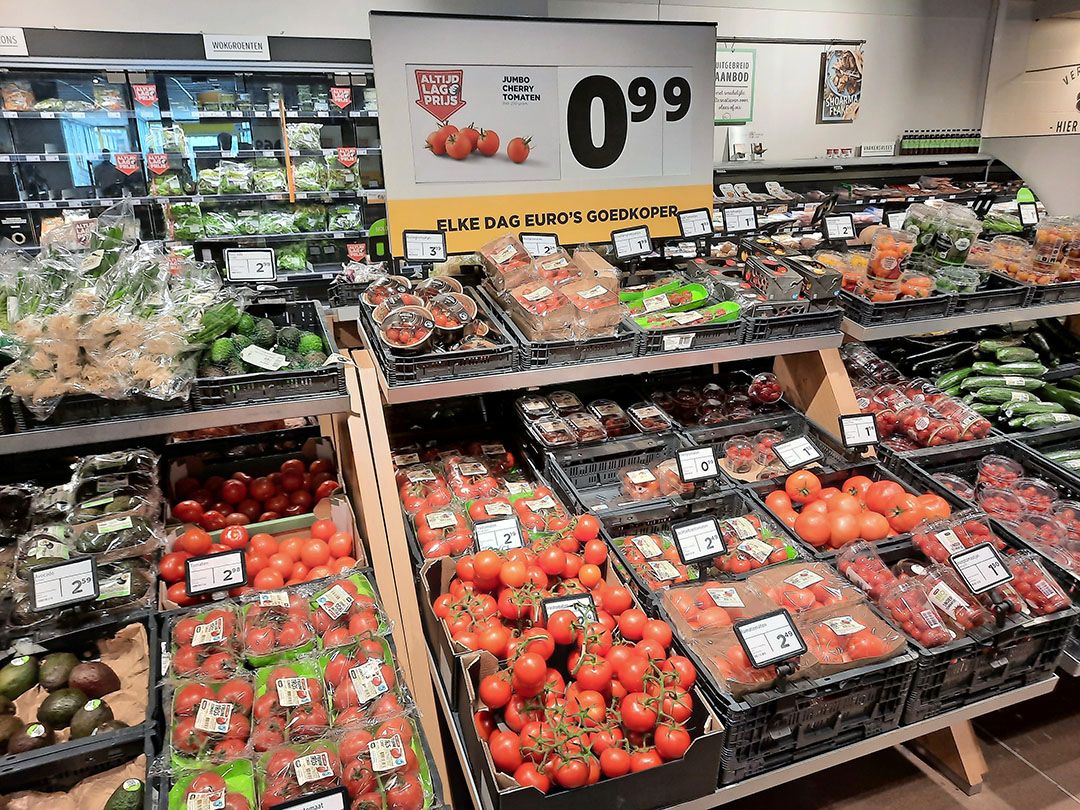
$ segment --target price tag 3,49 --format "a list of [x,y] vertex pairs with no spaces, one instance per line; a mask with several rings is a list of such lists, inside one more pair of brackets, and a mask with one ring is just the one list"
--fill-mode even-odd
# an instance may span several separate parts
[[1013,574],[996,549],[989,543],[982,543],[951,555],[950,562],[972,592],[978,595],[1013,580]]
[[717,520],[713,516],[673,525],[672,532],[679,555],[684,564],[690,564],[705,559],[710,559],[726,552],[727,548]]
[[445,262],[447,258],[446,235],[440,231],[425,231],[407,230],[403,232],[404,252],[406,261],[414,261],[426,263]]
[[703,446],[677,451],[677,460],[680,476],[684,482],[691,482],[715,478],[720,474],[713,446]]
[[93,559],[86,557],[50,565],[31,568],[30,588],[32,610],[39,611],[95,600],[99,594],[96,568]]
[[247,581],[246,563],[243,550],[237,549],[230,551],[193,557],[185,561],[185,576],[188,595],[195,595],[220,590],[226,590],[244,586]]
[[524,543],[518,521],[516,517],[511,516],[504,518],[479,522],[475,524],[474,529],[476,543],[478,550],[487,550],[504,551],[523,547]]
[[801,655],[807,651],[806,644],[794,624],[787,610],[782,609],[749,620],[736,623],[733,628],[737,638],[754,668],[762,668],[787,659]]

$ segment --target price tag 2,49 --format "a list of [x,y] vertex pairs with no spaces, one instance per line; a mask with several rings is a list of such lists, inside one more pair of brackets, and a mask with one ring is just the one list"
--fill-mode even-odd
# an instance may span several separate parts
[[754,668],[762,668],[781,661],[801,655],[807,651],[806,644],[793,622],[787,610],[781,609],[752,619],[736,623],[733,628],[737,638]]
[[876,445],[880,442],[874,414],[850,414],[839,416],[839,424],[842,442],[846,448],[852,449]]
[[690,564],[705,559],[710,559],[726,552],[727,548],[717,520],[713,516],[672,525],[672,532],[679,555],[684,564]]
[[678,451],[676,458],[680,476],[685,483],[714,478],[720,474],[713,446],[701,446]]
[[797,470],[822,459],[822,454],[814,444],[805,435],[791,440],[774,445],[772,449],[783,464],[790,470]]
[[405,260],[427,263],[445,262],[447,258],[446,237],[445,232],[438,231],[404,230],[403,233],[404,253]]
[[543,600],[541,604],[545,621],[555,613],[561,610],[569,610],[575,614],[581,622],[597,622],[597,610],[591,594],[585,593],[574,594],[554,597]]
[[185,561],[185,581],[188,594],[193,596],[218,590],[226,590],[244,586],[247,582],[246,562],[243,550],[238,549],[230,551],[193,557]]
[[31,604],[34,611],[42,611],[83,602],[96,600],[99,590],[96,568],[92,558],[86,557],[54,564],[31,568],[30,586]]
[[971,591],[976,594],[983,593],[1008,582],[1013,579],[1013,573],[1005,563],[998,551],[989,543],[982,543],[949,556],[950,562]]
[[523,547],[524,543],[517,517],[510,516],[504,518],[479,522],[475,524],[474,529],[476,543],[478,550],[487,550],[504,551]]

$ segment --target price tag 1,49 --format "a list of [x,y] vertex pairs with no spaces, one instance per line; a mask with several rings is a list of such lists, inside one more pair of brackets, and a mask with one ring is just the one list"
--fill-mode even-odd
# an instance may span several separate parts
[[301,798],[278,805],[278,810],[348,810],[351,802],[347,789],[343,787],[308,795]]
[[96,600],[99,594],[96,567],[92,558],[86,557],[54,564],[31,568],[30,588],[31,606],[34,611],[42,611],[83,602]]
[[703,446],[677,451],[677,460],[680,476],[684,482],[691,482],[719,477],[719,470],[713,446]]
[[543,600],[541,604],[545,620],[560,610],[569,610],[575,614],[581,622],[597,622],[597,610],[591,594],[585,593],[574,594],[554,597]]
[[243,586],[247,583],[246,560],[242,549],[193,557],[185,561],[185,582],[188,594],[192,596],[213,591],[231,589]]
[[613,230],[611,234],[611,239],[617,259],[622,260],[638,257],[651,253],[653,249],[651,238],[648,227],[643,225],[623,229]]
[[730,235],[756,231],[758,227],[757,214],[753,205],[723,208],[723,217],[725,233]]
[[774,445],[772,449],[783,464],[790,470],[797,470],[822,459],[822,454],[814,444],[807,437],[803,436]]
[[1005,563],[998,551],[989,543],[982,543],[951,555],[949,560],[965,583],[973,593],[980,594],[1013,580],[1013,573]]
[[524,543],[517,517],[510,516],[504,518],[479,522],[474,525],[476,543],[478,550],[487,550],[504,551],[523,547]]
[[684,564],[689,564],[705,559],[710,559],[726,552],[727,548],[717,520],[713,517],[704,518],[672,525],[671,529],[680,558]]
[[404,253],[405,260],[428,263],[445,262],[447,258],[446,237],[445,232],[438,231],[404,230],[403,233]]
[[277,279],[277,271],[274,251],[269,248],[228,248],[224,252],[227,280],[232,281],[254,281],[258,282],[273,281]]
[[805,642],[793,622],[787,610],[782,609],[748,620],[736,623],[733,628],[738,640],[754,668],[762,668],[781,661],[804,654],[808,650]]
[[839,424],[842,442],[846,448],[852,449],[877,445],[879,441],[879,436],[873,414],[850,414],[839,416]]
[[556,252],[559,247],[559,243],[557,234],[551,233],[529,233],[523,232],[519,234],[520,240],[523,246],[530,255],[535,258],[545,256]]
[[713,234],[712,212],[705,208],[677,212],[677,217],[679,224],[681,237],[695,237]]

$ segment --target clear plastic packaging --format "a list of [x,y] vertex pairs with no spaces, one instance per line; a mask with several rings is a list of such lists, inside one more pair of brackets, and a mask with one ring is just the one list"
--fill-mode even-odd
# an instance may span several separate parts
[[671,418],[660,408],[648,402],[639,402],[630,406],[627,411],[631,420],[638,430],[644,433],[655,433],[667,431],[672,428]]
[[1034,552],[1022,551],[1009,557],[1008,561],[1014,578],[1011,584],[1028,605],[1034,615],[1039,616],[1052,614],[1069,608],[1073,603],[1058,583],[1046,570]]
[[919,253],[929,252],[933,247],[937,233],[944,225],[944,218],[940,210],[922,203],[914,203],[908,207],[904,223],[904,230],[911,232],[915,238],[914,252]]
[[1024,477],[1013,482],[1010,489],[1020,500],[1026,512],[1038,514],[1050,514],[1054,503],[1059,499],[1059,493],[1055,487],[1043,480],[1033,477]]
[[255,783],[252,763],[246,759],[240,759],[215,767],[203,767],[178,773],[173,778],[168,800],[168,810],[187,810],[191,807],[213,806],[214,802],[223,802],[226,809],[233,810],[253,810],[257,807]]
[[313,794],[325,792],[345,785],[342,774],[342,766],[338,754],[338,744],[336,739],[324,739],[303,743],[280,745],[265,751],[258,760],[255,767],[257,788],[263,810]]
[[254,684],[246,674],[238,673],[235,677],[219,682],[204,683],[200,680],[180,680],[173,684],[169,704],[169,756],[168,765],[174,773],[197,767],[220,764],[246,756],[250,751],[249,744],[254,696]]
[[404,511],[411,516],[426,508],[435,509],[446,507],[452,502],[452,496],[445,478],[431,466],[426,464],[414,464],[397,470],[396,479],[399,489],[399,495]]
[[545,282],[532,281],[513,288],[510,292],[507,302],[512,317],[527,339],[536,341],[564,339],[571,337],[575,311],[565,296],[553,286]]
[[239,628],[240,624],[235,607],[230,603],[220,603],[212,609],[188,613],[172,625],[170,635],[170,645],[169,673],[171,677],[194,679],[204,682],[229,680],[243,669]]
[[544,447],[555,448],[576,444],[576,437],[574,431],[566,421],[559,417],[551,417],[530,422],[527,429]]
[[1015,523],[1021,518],[1026,508],[1024,503],[1012,490],[992,487],[984,487],[977,492],[978,506],[989,515],[1006,523]]
[[421,354],[430,350],[435,328],[435,321],[430,311],[422,307],[401,307],[389,313],[378,326],[378,333],[380,338],[390,351],[402,354]]
[[880,618],[866,604],[849,604],[833,608],[826,617],[818,613],[813,614],[813,619],[799,622],[799,626],[808,648],[808,653],[817,661],[815,675],[827,675],[885,660],[903,652],[906,648],[906,642],[900,634]]
[[527,422],[554,417],[558,415],[554,406],[545,396],[528,394],[515,399],[515,408],[521,417]]
[[282,591],[268,591],[243,596],[241,612],[243,624],[241,640],[244,653],[252,667],[263,667],[285,658],[290,658],[314,650],[316,637],[310,605],[304,597],[297,593]]
[[325,688],[318,662],[311,658],[273,665],[255,670],[255,683],[254,722],[251,739],[254,750],[261,752],[268,750],[277,744],[311,740],[322,736],[329,731],[330,721],[325,699]]
[[286,131],[290,149],[316,151],[321,149],[321,138],[322,124],[307,122],[286,123]]
[[578,444],[589,444],[599,442],[608,438],[608,434],[599,420],[591,414],[583,412],[572,412],[565,417],[565,421],[570,427]]
[[575,333],[581,339],[614,335],[623,315],[623,309],[616,292],[594,277],[571,280],[561,288],[575,311]]
[[803,614],[813,610],[860,601],[863,597],[859,591],[831,570],[827,564],[818,562],[792,562],[767,568],[750,575],[748,582],[764,595],[776,606],[787,610],[793,615]]
[[569,413],[584,411],[584,406],[580,399],[573,392],[565,390],[556,390],[548,393],[547,398],[555,408],[558,415],[564,417]]
[[739,621],[769,612],[774,607],[752,582],[748,581],[704,581],[692,584],[674,586],[664,589],[659,595],[661,603],[683,638],[712,634]]
[[865,541],[860,540],[842,547],[837,557],[837,567],[842,574],[874,601],[880,599],[885,592],[895,586],[899,581],[893,572],[886,566],[873,546]]
[[361,300],[367,307],[374,308],[393,296],[411,292],[412,284],[408,279],[402,276],[384,276],[376,277],[367,287],[361,295]]
[[443,458],[443,466],[446,472],[446,479],[454,495],[463,501],[467,501],[477,497],[488,497],[498,494],[505,494],[487,466],[480,458],[456,454],[452,454]]
[[933,257],[945,265],[962,265],[966,260],[971,246],[978,238],[982,229],[981,222],[972,210],[964,206],[952,205],[944,211],[944,222],[940,224],[933,248]]
[[[737,699],[751,693],[770,689],[777,681],[777,665],[754,668],[732,630],[722,630],[716,634],[693,637],[689,641],[689,646],[710,671],[721,688]],[[805,654],[796,660],[797,670],[788,680],[797,680],[803,677],[803,668],[812,666],[814,662],[811,655]]]
[[946,473],[938,473],[933,476],[936,481],[963,499],[971,501],[975,499],[975,489],[972,484],[958,476]]
[[358,572],[338,579],[326,586],[318,589],[311,599],[313,621],[316,631],[321,634],[321,644],[324,649],[349,645],[365,639],[384,636],[390,632],[390,624],[374,597],[374,592],[368,579]]
[[389,810],[431,807],[434,799],[429,767],[417,733],[415,715],[403,715],[363,729],[351,729],[341,736],[338,747],[345,778],[345,785],[353,802],[352,808],[365,808],[380,801]]
[[513,508],[522,527],[531,532],[561,531],[570,525],[570,516],[563,505],[554,497],[554,493],[546,487],[541,486],[534,489],[530,495],[525,495],[514,500]]
[[954,639],[953,633],[947,628],[943,619],[933,604],[923,584],[915,580],[907,580],[896,585],[886,591],[878,601],[878,605],[903,631],[906,635],[927,648],[933,648],[947,644]]
[[400,673],[396,667],[388,646],[383,639],[369,639],[353,647],[337,648],[322,655],[319,660],[328,694],[328,701],[331,708],[331,723],[334,728],[355,727],[367,727],[407,713],[414,705]]
[[518,239],[512,235],[508,234],[496,238],[480,248],[479,252],[484,260],[485,270],[493,286],[500,292],[513,289],[527,282],[532,277],[533,269],[532,258]]
[[582,273],[580,269],[568,253],[561,246],[553,253],[533,259],[535,273],[542,280],[556,286],[562,285],[581,277]]
[[795,546],[770,518],[762,518],[758,513],[749,513],[741,516],[724,518],[718,522],[728,551],[713,560],[713,566],[725,574],[738,575],[795,559],[800,556]]
[[991,615],[960,579],[954,568],[946,564],[931,563],[925,566],[919,565],[913,575],[924,587],[931,603],[937,610],[939,615],[954,632],[963,635],[977,628],[991,623],[993,619]]
[[625,410],[616,401],[605,399],[599,399],[590,402],[588,408],[601,422],[608,436],[613,438],[638,433],[638,429],[634,426]]
[[904,266],[914,247],[916,239],[911,231],[885,228],[875,232],[866,275],[867,280],[873,279],[882,282],[899,282],[904,270]]
[[460,554],[466,552],[472,545],[474,538],[471,525],[462,508],[454,505],[438,508],[424,508],[414,515],[414,529],[424,557],[429,558]]

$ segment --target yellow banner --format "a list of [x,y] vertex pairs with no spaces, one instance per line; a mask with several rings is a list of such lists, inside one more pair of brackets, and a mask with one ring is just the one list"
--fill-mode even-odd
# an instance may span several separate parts
[[535,232],[558,234],[560,244],[610,241],[610,231],[646,224],[653,238],[677,237],[680,233],[676,215],[678,211],[699,208],[712,208],[713,194],[709,184],[654,188],[600,190],[540,194],[506,195],[387,201],[387,217],[391,230],[391,247],[395,256],[403,255],[402,231],[407,230],[440,230],[446,233],[448,253],[470,252],[504,233]]

